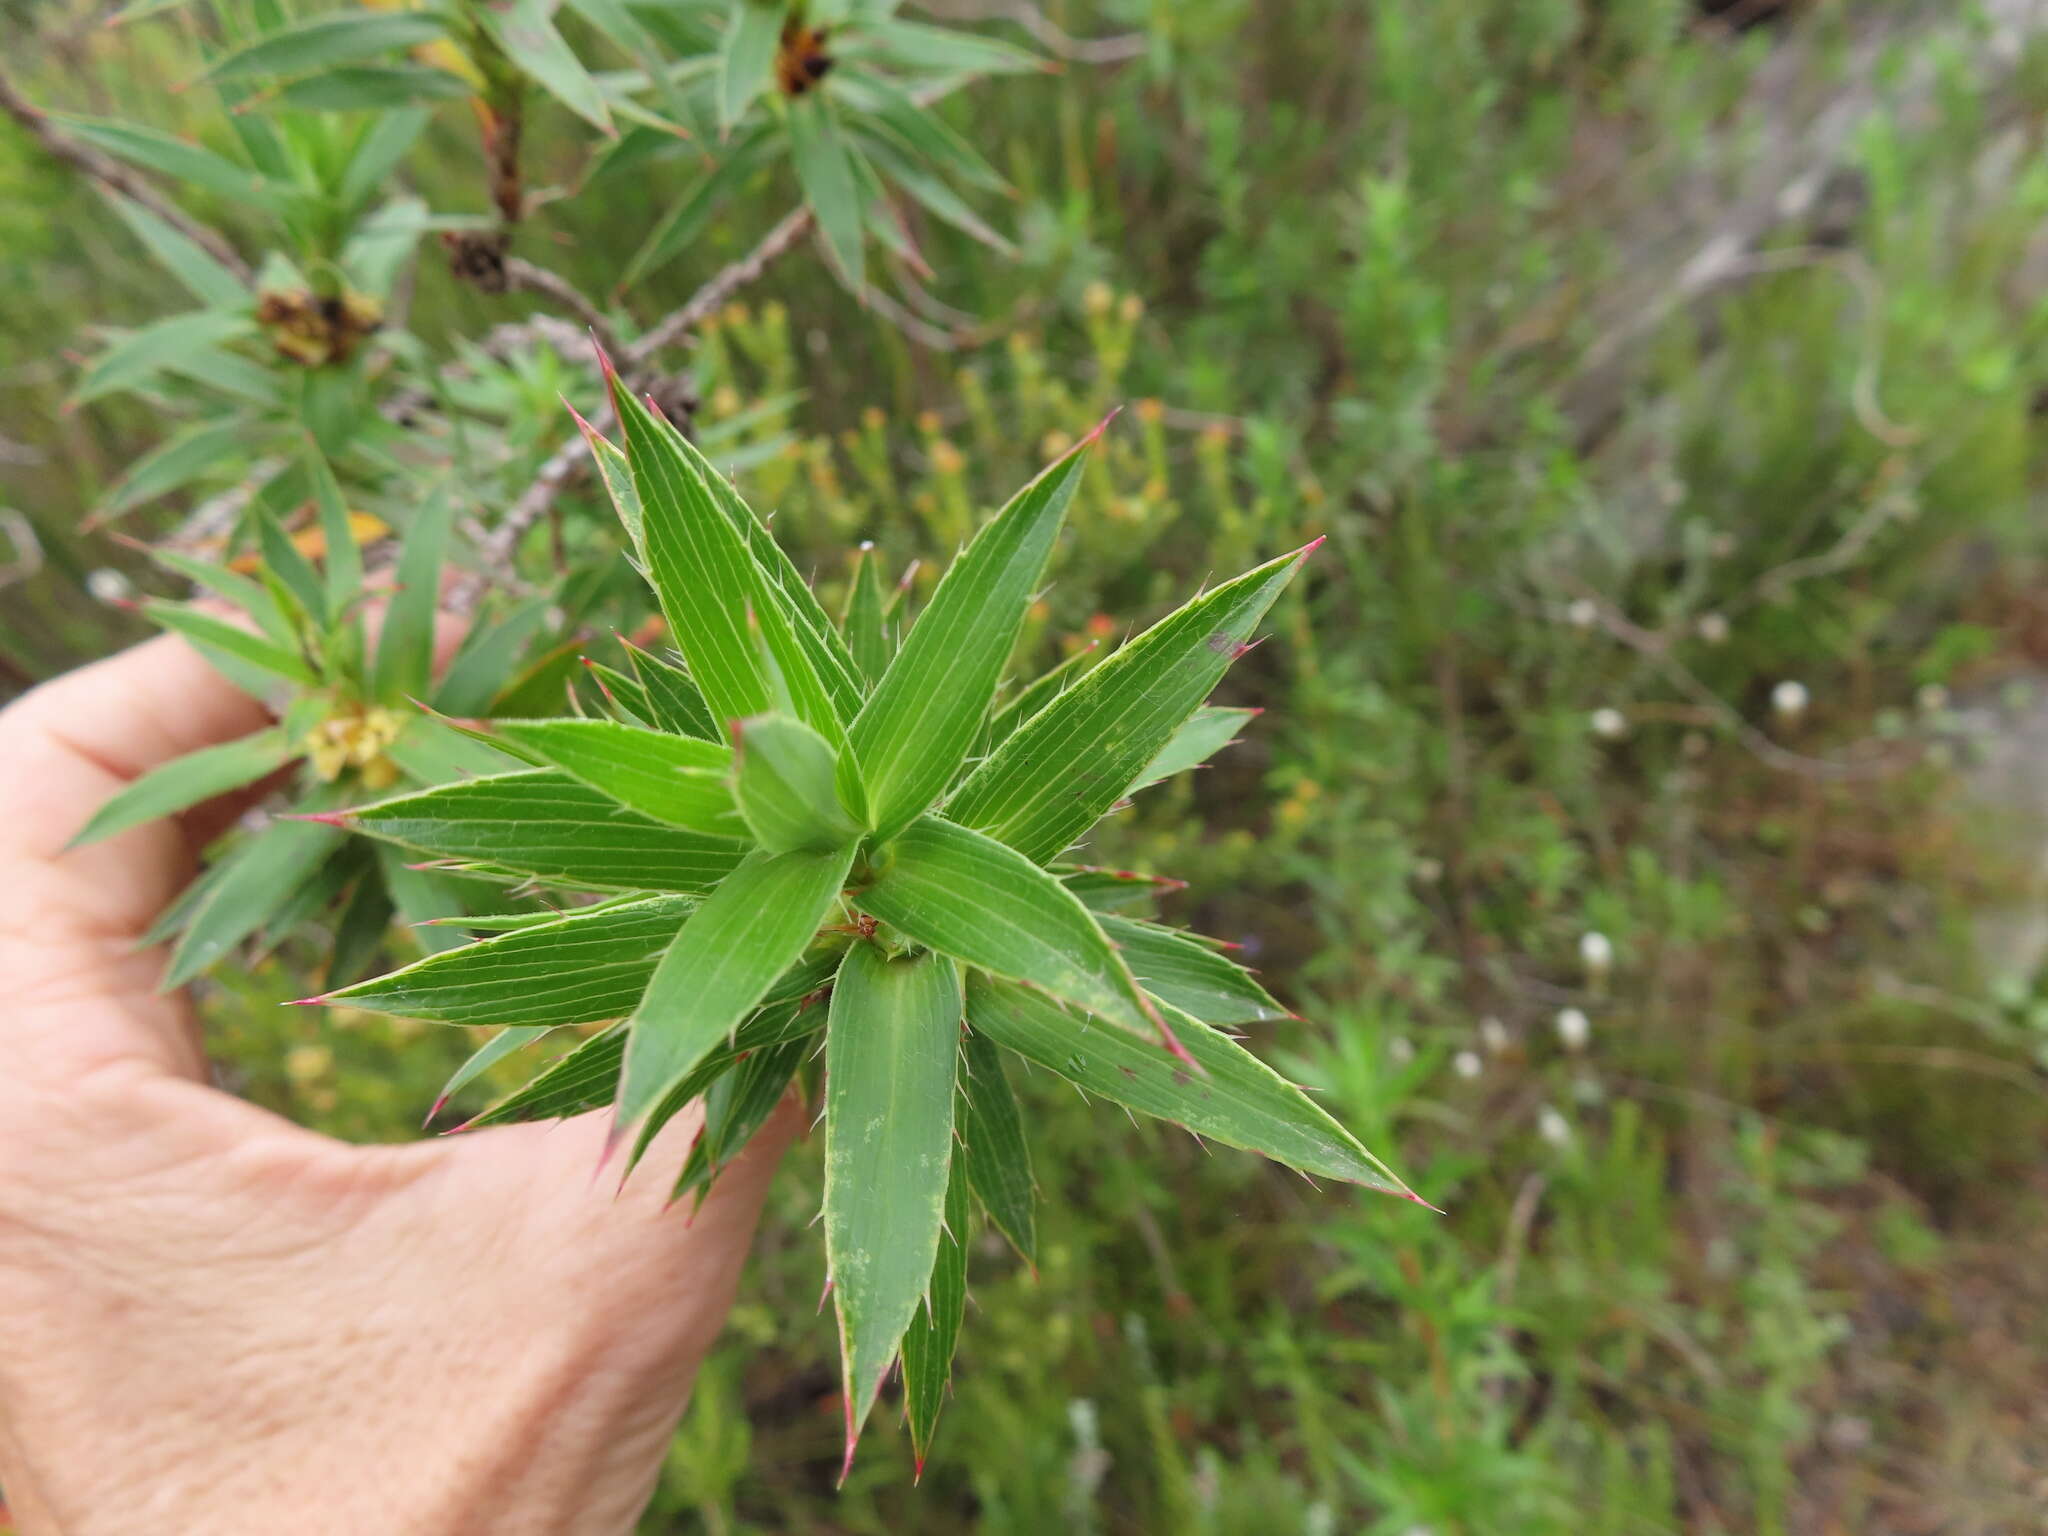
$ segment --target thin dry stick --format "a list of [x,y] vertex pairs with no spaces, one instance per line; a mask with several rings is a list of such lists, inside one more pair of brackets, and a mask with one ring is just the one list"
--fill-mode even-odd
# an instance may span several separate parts
[[508,289],[531,292],[546,298],[569,312],[609,351],[620,350],[613,327],[602,309],[559,274],[518,257],[508,257],[504,263],[504,275]]
[[4,70],[0,70],[0,110],[18,122],[51,156],[78,169],[93,180],[139,204],[190,239],[245,284],[252,278],[251,268],[218,233],[192,219],[118,161],[55,127],[44,112],[22,96]]
[[738,291],[758,280],[774,263],[795,247],[812,226],[812,216],[807,205],[792,210],[746,255],[727,266],[701,286],[688,301],[622,352],[628,372],[644,367],[659,352],[682,341],[727,304]]

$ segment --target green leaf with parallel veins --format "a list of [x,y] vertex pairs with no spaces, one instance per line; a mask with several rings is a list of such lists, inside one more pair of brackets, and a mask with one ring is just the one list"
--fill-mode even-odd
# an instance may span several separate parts
[[885,841],[926,811],[945,791],[972,746],[1043,574],[1093,436],[1058,460],[1015,497],[978,534],[947,572],[849,731],[849,742],[868,793],[875,832]]
[[721,1074],[703,1093],[704,1117],[702,1132],[690,1151],[670,1197],[675,1200],[696,1189],[707,1193],[721,1171],[735,1158],[775,1110],[814,1044],[813,1032],[752,1052]]
[[474,94],[473,85],[447,70],[416,64],[397,64],[386,66],[346,66],[286,84],[277,94],[278,105],[296,111],[384,111],[425,102],[459,100]]
[[[830,982],[841,952],[820,950],[807,955],[771,988],[760,1009],[740,1026],[730,1042],[722,1042],[671,1094],[648,1120],[650,1126],[662,1123],[698,1095],[737,1059],[795,1038],[810,1038],[823,1024],[816,1010],[802,1007],[799,1001]],[[519,1090],[485,1112],[474,1123],[478,1126],[571,1115],[600,1108],[615,1101],[628,1031],[622,1023],[586,1039]]]
[[766,124],[724,149],[722,158],[669,212],[636,252],[618,286],[630,289],[695,243],[727,200],[769,159],[775,142]]
[[712,719],[703,697],[686,672],[657,656],[624,643],[628,661],[644,691],[653,723],[665,730],[710,742],[720,741],[723,734]]
[[718,885],[686,922],[659,965],[633,1017],[618,1101],[618,1124],[632,1126],[738,1026],[810,944],[838,901],[854,853],[850,846],[831,852],[752,853]]
[[1269,995],[1250,972],[1194,938],[1170,928],[1105,914],[1097,920],[1121,953],[1140,984],[1154,996],[1213,1026],[1267,1022],[1291,1017],[1290,1013]]
[[551,1033],[551,1026],[512,1026],[502,1030],[477,1049],[443,1084],[426,1118],[429,1124],[453,1096],[499,1063]]
[[959,30],[891,19],[873,22],[863,29],[862,40],[873,39],[889,62],[905,69],[980,74],[1028,72],[1045,68],[1045,59],[999,40]]
[[117,339],[95,358],[69,400],[74,407],[116,392],[135,388],[167,370],[175,371],[180,361],[196,351],[250,335],[255,327],[248,314],[215,308],[166,317]]
[[225,421],[204,421],[185,428],[133,463],[107,495],[100,515],[111,518],[181,488],[225,462],[243,446],[248,424],[239,417]]
[[342,843],[341,834],[333,828],[316,822],[274,821],[252,836],[226,861],[203,901],[193,910],[162,979],[161,988],[167,992],[189,981],[276,917],[281,897],[303,886]]
[[272,213],[283,210],[296,196],[294,190],[198,146],[156,130],[117,121],[50,112],[49,118],[80,138],[118,158]]
[[1022,986],[976,974],[968,979],[967,1012],[970,1028],[1086,1090],[1140,1112],[1179,1123],[1197,1134],[1254,1152],[1299,1169],[1414,1198],[1405,1185],[1325,1112],[1229,1037],[1177,1011],[1169,1015],[1178,1036],[1204,1072],[1198,1077],[1165,1055]]
[[939,1248],[952,1150],[954,1082],[962,1003],[960,975],[952,961],[936,953],[891,961],[873,944],[859,943],[850,949],[834,986],[827,1029],[824,1216],[828,1270],[841,1332],[847,1466],[859,1432],[931,1279]]
[[404,536],[395,573],[395,586],[378,639],[372,685],[375,695],[387,703],[426,695],[431,679],[440,579],[452,522],[452,506],[445,492],[429,493]]
[[1187,604],[1117,651],[1014,733],[968,777],[947,805],[950,818],[988,833],[1039,863],[1051,861],[1117,803],[1211,691],[1314,544],[1252,571]]
[[990,838],[935,817],[924,817],[872,856],[879,876],[853,897],[859,909],[900,930],[907,938],[997,975],[1030,984],[1093,1012],[1138,1036],[1157,1042],[1166,1028],[1090,911],[1052,875]]
[[554,26],[548,0],[507,0],[507,4],[482,4],[467,11],[483,25],[512,61],[544,90],[609,137],[616,134],[603,92]]
[[169,761],[135,779],[102,805],[66,846],[81,847],[190,807],[257,780],[285,764],[296,755],[281,729],[273,728]]
[[1003,1066],[1000,1051],[983,1035],[971,1032],[963,1040],[960,1074],[962,1146],[955,1159],[964,1166],[967,1182],[991,1220],[1028,1263],[1035,1265],[1035,1208],[1037,1193],[1021,1109]]
[[1094,912],[1151,913],[1160,894],[1184,888],[1185,882],[1129,871],[1082,865],[1057,864],[1049,867],[1063,884]]
[[854,661],[870,685],[881,680],[896,649],[887,618],[878,556],[870,543],[861,545],[840,626]]
[[771,594],[779,596],[781,609],[797,646],[837,710],[835,722],[824,726],[804,708],[793,711],[836,743],[841,735],[836,720],[851,720],[861,707],[863,695],[859,672],[842,639],[802,574],[726,477],[692,441],[663,420],[656,424],[667,434],[675,451],[696,465],[715,502],[741,534]]
[[1261,712],[1255,709],[1204,706],[1181,725],[1147,767],[1127,789],[1126,796],[1132,795],[1165,779],[1198,766],[1223,748],[1233,743],[1248,723]]
[[[181,634],[214,660],[231,659],[259,672],[310,687],[318,686],[318,678],[309,665],[294,652],[209,613],[163,601],[149,601],[142,606],[146,615],[166,629]],[[258,682],[258,691],[267,684]]]
[[791,102],[787,117],[793,162],[804,197],[848,286],[857,294],[865,284],[865,263],[862,198],[849,148],[829,107],[817,93],[808,94]]
[[103,187],[101,193],[154,259],[209,308],[234,307],[248,302],[249,293],[239,278],[199,244],[147,208]]
[[966,1248],[972,1212],[959,1148],[954,1149],[946,1191],[942,1235],[925,1294],[901,1344],[905,1406],[914,1450],[917,1477],[921,1476],[945,1398],[966,1301]]
[[835,786],[837,756],[824,738],[791,716],[770,713],[734,723],[733,792],[740,814],[757,842],[770,852],[841,847],[858,839],[861,829],[840,805]]
[[433,955],[387,975],[344,988],[322,1000],[377,1012],[458,1025],[557,1025],[580,1024],[623,1017],[637,1006],[660,960],[697,904],[690,898],[666,896],[562,916]]
[[711,743],[603,720],[566,718],[534,721],[493,720],[489,732],[529,760],[563,770],[622,805],[662,822],[717,837],[745,838],[749,829],[741,818],[726,774],[734,762],[731,750]]
[[727,133],[752,103],[771,84],[786,8],[775,0],[734,0],[719,51],[717,86],[718,118],[721,134]]
[[360,10],[329,13],[270,32],[225,53],[213,61],[200,78],[219,80],[270,75],[290,75],[331,68],[436,41],[445,34],[445,21],[429,12]]
[[1085,648],[1075,652],[1022,688],[1015,697],[992,713],[986,728],[986,750],[991,751],[1012,735],[1018,726],[1035,715],[1067,689],[1095,658],[1096,643],[1092,641]]
[[356,830],[415,848],[437,857],[487,865],[552,882],[595,889],[705,892],[732,872],[745,854],[746,844],[673,827],[624,809],[613,800],[559,770],[537,770],[474,779],[380,802],[351,812],[347,823]]
[[715,720],[737,719],[785,707],[832,740],[844,733],[836,712],[792,632],[785,607],[773,596],[770,580],[678,434],[630,394],[614,374],[611,381],[615,407],[626,428],[629,461],[640,498],[650,578],[676,642]]

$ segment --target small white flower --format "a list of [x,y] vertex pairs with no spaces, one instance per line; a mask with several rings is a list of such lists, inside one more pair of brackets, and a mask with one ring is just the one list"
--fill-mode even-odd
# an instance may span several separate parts
[[1939,684],[1930,683],[1922,686],[1917,692],[1916,699],[1918,706],[1923,712],[1936,713],[1946,708],[1949,703],[1949,694],[1947,689]]
[[1620,710],[1610,707],[1603,707],[1593,711],[1589,718],[1589,725],[1594,735],[1607,740],[1618,740],[1627,734],[1627,719]]
[[1415,1050],[1411,1041],[1406,1036],[1396,1036],[1389,1041],[1387,1049],[1390,1058],[1396,1066],[1406,1066],[1414,1060]]
[[1565,1008],[1556,1015],[1555,1027],[1559,1040],[1566,1050],[1576,1052],[1583,1050],[1590,1040],[1591,1026],[1587,1015],[1579,1008]]
[[1605,974],[1611,967],[1614,956],[1613,944],[1602,932],[1589,931],[1581,935],[1579,942],[1579,953],[1585,969],[1596,976]]
[[1471,1080],[1479,1077],[1483,1069],[1482,1060],[1477,1053],[1468,1049],[1459,1051],[1453,1059],[1453,1066],[1456,1073],[1460,1078]]
[[1482,1044],[1488,1052],[1496,1055],[1504,1053],[1510,1047],[1511,1039],[1507,1026],[1496,1017],[1489,1016],[1481,1021],[1479,1033]]
[[1441,879],[1444,871],[1441,861],[1431,858],[1424,858],[1416,861],[1414,865],[1414,873],[1417,880],[1425,884],[1434,884]]
[[1696,631],[1700,639],[1709,644],[1716,645],[1723,643],[1729,638],[1730,628],[1727,618],[1718,612],[1710,612],[1697,619]]
[[1571,1127],[1563,1115],[1552,1106],[1546,1105],[1538,1112],[1537,1131],[1541,1139],[1553,1146],[1562,1148],[1570,1143],[1572,1135]]
[[1788,679],[1777,683],[1771,694],[1772,709],[1781,719],[1789,723],[1796,721],[1804,714],[1810,701],[1809,693],[1804,684],[1796,680]]
[[1571,601],[1566,610],[1566,619],[1573,627],[1588,631],[1596,624],[1598,617],[1598,607],[1590,598],[1581,598]]
[[132,596],[133,588],[128,578],[120,571],[110,568],[99,568],[89,572],[84,582],[90,595],[99,602],[109,604],[125,601]]

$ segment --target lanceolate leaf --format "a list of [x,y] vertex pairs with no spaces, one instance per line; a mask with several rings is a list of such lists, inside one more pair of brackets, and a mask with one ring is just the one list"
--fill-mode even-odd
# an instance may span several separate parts
[[116,193],[104,192],[108,202],[152,256],[208,307],[233,306],[246,302],[248,294],[240,279],[199,244],[148,209]]
[[619,1096],[618,1121],[624,1127],[639,1121],[694,1066],[727,1038],[810,943],[837,902],[854,852],[851,846],[832,852],[753,853],[733,871],[688,919],[658,967],[634,1015]]
[[768,574],[755,562],[742,532],[718,503],[702,471],[681,448],[678,435],[658,420],[613,377],[614,404],[626,428],[629,460],[640,497],[649,573],[670,629],[715,719],[732,720],[785,707],[833,740],[844,730],[810,663],[792,636],[784,607],[770,594]]
[[603,93],[554,26],[547,0],[510,0],[505,4],[481,4],[467,12],[481,21],[509,57],[551,95],[608,136],[615,132]]
[[1156,997],[1209,1024],[1219,1026],[1265,1022],[1290,1017],[1247,970],[1188,935],[1161,926],[1106,914],[1098,919],[1105,933],[1121,952],[1141,986]]
[[745,838],[748,830],[739,815],[727,777],[733,756],[731,750],[711,743],[607,721],[567,718],[552,720],[491,722],[490,731],[518,754],[565,771],[620,804],[660,821],[716,837]]
[[812,1032],[749,1053],[721,1074],[703,1093],[704,1119],[700,1135],[688,1156],[671,1198],[678,1198],[694,1189],[707,1189],[724,1167],[730,1163],[775,1110],[807,1055],[815,1049]]
[[[805,956],[772,986],[760,1009],[741,1025],[730,1042],[723,1041],[680,1083],[650,1120],[650,1125],[686,1104],[741,1055],[814,1034],[823,1025],[819,1010],[800,1006],[800,1000],[829,982],[839,962],[839,952],[821,950]],[[587,1039],[552,1064],[535,1079],[478,1117],[474,1124],[484,1125],[560,1117],[590,1111],[614,1102],[628,1033],[623,1023]]]
[[1157,899],[1162,893],[1183,888],[1185,882],[1125,870],[1083,865],[1053,865],[1052,872],[1094,912],[1149,913],[1155,909]]
[[859,909],[899,929],[907,938],[995,974],[1032,985],[1094,1013],[1141,1038],[1157,1042],[1166,1028],[1087,908],[1052,875],[989,838],[934,817],[924,817],[874,856],[881,873],[854,897]]
[[296,653],[211,614],[175,604],[157,601],[144,604],[144,611],[165,629],[181,634],[210,656],[231,659],[283,680],[316,687],[319,681],[309,665]]
[[193,753],[166,763],[136,779],[101,806],[68,845],[75,847],[98,841],[160,817],[167,816],[254,781],[281,766],[295,755],[282,730],[275,728]]
[[1243,575],[1186,605],[1116,652],[1018,730],[965,781],[948,804],[949,818],[992,835],[1040,864],[1053,859],[1115,804],[1216,684],[1313,545]]
[[1093,437],[1053,464],[1002,509],[947,572],[848,734],[869,797],[873,828],[884,841],[925,811],[943,794],[971,747],[1038,586]]
[[387,609],[377,644],[373,690],[386,703],[426,695],[431,678],[440,577],[452,520],[452,507],[447,494],[437,491],[427,496],[405,534],[396,571],[396,590]]
[[729,131],[756,97],[770,86],[786,7],[777,0],[734,0],[719,54],[718,87],[718,120],[722,132]]
[[1176,730],[1165,746],[1125,792],[1129,795],[1199,765],[1224,747],[1230,745],[1260,711],[1206,706],[1197,711]]
[[734,723],[734,793],[739,810],[756,841],[771,852],[846,846],[859,837],[860,829],[841,806],[835,787],[836,755],[822,737],[793,717],[773,713]]
[[863,544],[849,590],[842,628],[849,649],[863,676],[871,683],[878,681],[884,674],[894,653],[894,645],[890,637],[879,567],[879,558],[871,544]]
[[368,1010],[459,1025],[569,1025],[623,1017],[637,1006],[660,960],[696,904],[691,898],[665,896],[563,917],[436,954],[393,973],[334,992],[322,1000]]
[[1181,1013],[1171,1016],[1175,1031],[1205,1074],[1197,1076],[1156,1050],[1013,983],[974,974],[968,981],[967,1011],[970,1028],[1087,1090],[1143,1113],[1174,1121],[1205,1137],[1259,1153],[1303,1170],[1414,1198],[1407,1188],[1321,1109],[1230,1038]]
[[116,121],[52,113],[51,118],[72,133],[119,158],[244,203],[274,212],[283,208],[292,196],[291,189],[269,180],[256,171],[157,130]]
[[555,882],[598,889],[701,892],[730,874],[746,851],[744,843],[672,827],[624,809],[608,797],[558,770],[536,770],[474,779],[384,801],[356,810],[347,820],[353,828],[443,858],[488,865]]
[[961,1156],[955,1148],[946,1189],[942,1235],[925,1295],[902,1341],[902,1355],[905,1407],[913,1444],[917,1476],[921,1476],[945,1398],[966,1301],[966,1247],[972,1211]]
[[334,12],[273,31],[218,57],[205,72],[205,77],[217,80],[268,75],[288,75],[328,69],[431,42],[442,36],[445,25],[439,17],[424,11],[362,11]]
[[1035,1219],[1036,1189],[1021,1109],[1005,1071],[1000,1052],[987,1036],[970,1031],[963,1041],[960,1080],[962,1095],[961,1147],[955,1163],[965,1171],[969,1185],[992,1222],[1028,1263],[1035,1264]]
[[849,151],[830,107],[818,92],[793,100],[788,112],[792,159],[804,196],[849,287],[858,293],[865,282],[863,219],[863,200]]
[[962,1002],[961,984],[955,964],[938,953],[891,961],[873,944],[858,943],[849,951],[834,988],[827,1031],[824,1219],[828,1269],[841,1331],[847,1467],[862,1423],[928,1287],[939,1246],[951,1156],[955,1067]]
[[670,732],[694,737],[708,742],[720,740],[723,734],[712,719],[701,693],[685,672],[671,664],[629,644],[625,647],[629,662],[645,692],[653,723]]
[[1087,648],[1077,651],[1021,689],[1016,696],[992,714],[987,729],[988,750],[992,750],[1012,735],[1018,726],[1035,715],[1067,689],[1095,658],[1095,646],[1092,641]]
[[444,1083],[428,1116],[429,1123],[455,1094],[498,1064],[550,1033],[550,1026],[516,1026],[503,1029],[477,1049]]
[[[863,695],[859,672],[839,634],[796,566],[722,472],[685,436],[665,421],[656,421],[675,451],[696,466],[713,498],[744,540],[770,592],[780,596],[782,609],[795,640],[843,720],[851,720],[859,710]],[[796,712],[836,742],[838,729],[820,725],[810,712],[800,709]]]
[[121,390],[135,388],[167,370],[173,370],[190,354],[249,334],[255,327],[247,315],[236,311],[215,309],[195,311],[165,318],[119,338],[95,358],[71,398],[71,405],[83,404]]
[[630,263],[618,286],[628,289],[684,251],[699,238],[723,204],[768,160],[775,141],[765,124],[723,149],[723,158],[674,207],[650,235]]
[[102,516],[116,516],[182,487],[213,470],[238,453],[248,432],[248,424],[238,418],[225,421],[204,421],[185,428],[133,463],[107,495]]
[[280,901],[312,876],[341,843],[341,835],[330,826],[304,821],[276,821],[253,834],[226,860],[202,902],[194,909],[163,978],[162,987],[167,991],[185,984],[275,917]]

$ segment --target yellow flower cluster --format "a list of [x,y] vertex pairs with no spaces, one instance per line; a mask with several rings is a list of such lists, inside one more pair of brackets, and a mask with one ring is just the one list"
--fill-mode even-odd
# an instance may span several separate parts
[[313,728],[303,746],[314,772],[324,781],[332,782],[353,766],[365,787],[374,790],[386,788],[398,779],[399,770],[385,751],[397,739],[404,726],[404,717],[389,708],[375,706],[331,715]]

